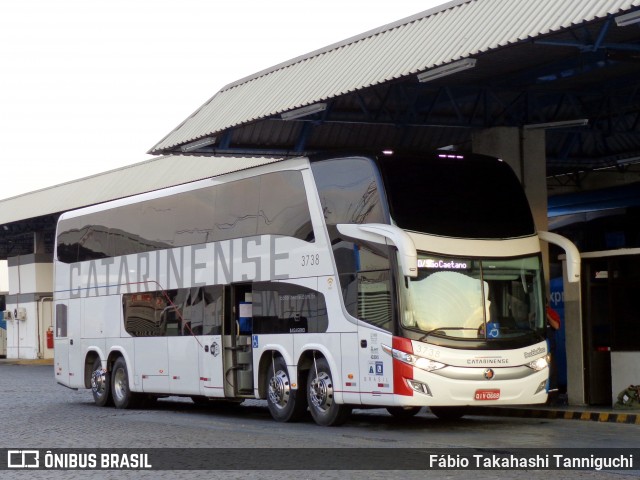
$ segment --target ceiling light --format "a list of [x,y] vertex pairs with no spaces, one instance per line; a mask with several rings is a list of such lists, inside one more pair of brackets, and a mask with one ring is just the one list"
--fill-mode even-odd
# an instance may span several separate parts
[[621,27],[631,25],[640,22],[640,10],[635,11],[615,17],[615,21],[617,25]]
[[477,60],[474,58],[467,58],[452,63],[431,69],[417,75],[418,82],[425,82],[456,73],[475,67]]
[[206,146],[213,145],[216,141],[216,136],[212,137],[206,137],[187,144],[181,147],[181,151],[184,153],[190,152]]
[[324,111],[327,107],[327,103],[317,103],[303,107],[293,110],[282,113],[281,116],[282,120],[290,120],[304,117],[312,114],[317,113]]
[[534,124],[528,124],[523,126],[523,128],[528,130],[539,129],[546,129],[561,128],[572,127],[587,126],[590,120],[586,119],[575,119],[573,120],[569,120],[549,122]]

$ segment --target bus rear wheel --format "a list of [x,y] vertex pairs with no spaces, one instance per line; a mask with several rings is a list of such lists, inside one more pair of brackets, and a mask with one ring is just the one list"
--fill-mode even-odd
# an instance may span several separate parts
[[272,360],[272,364],[265,378],[265,390],[267,393],[267,402],[270,413],[276,421],[285,422],[290,422],[298,420],[305,414],[307,406],[303,388],[293,389],[286,364],[282,357],[277,357]]
[[96,358],[92,366],[91,383],[92,394],[95,404],[102,407],[113,404],[111,393],[110,377],[110,373],[106,370],[102,368],[102,363],[100,358]]
[[129,377],[126,362],[123,357],[119,357],[114,363],[111,374],[111,390],[114,404],[117,409],[124,409],[133,408],[137,405],[138,395],[130,391],[129,384]]
[[307,400],[310,412],[314,420],[318,425],[325,426],[337,426],[346,422],[350,416],[351,410],[350,406],[336,403],[334,396],[334,386],[328,362],[323,358],[318,358],[314,363],[309,371],[307,383]]

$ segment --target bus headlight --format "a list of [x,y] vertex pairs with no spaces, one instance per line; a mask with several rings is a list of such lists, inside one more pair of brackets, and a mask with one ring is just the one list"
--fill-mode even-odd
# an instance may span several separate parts
[[381,346],[383,351],[398,360],[402,362],[429,372],[435,370],[443,368],[446,366],[445,364],[404,352],[400,350],[395,349],[383,344]]
[[541,357],[525,365],[532,369],[536,371],[540,371],[548,367],[549,363],[549,361],[547,357]]

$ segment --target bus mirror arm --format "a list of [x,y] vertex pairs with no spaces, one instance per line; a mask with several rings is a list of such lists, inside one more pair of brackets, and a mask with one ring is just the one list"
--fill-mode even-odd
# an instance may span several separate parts
[[567,280],[571,283],[577,282],[580,280],[581,266],[581,260],[579,251],[575,245],[568,239],[560,235],[551,232],[543,231],[538,231],[538,235],[541,240],[561,247],[566,252],[567,272]]
[[335,225],[340,233],[349,237],[371,242],[375,243],[386,244],[390,243],[398,249],[399,255],[400,268],[403,276],[413,278],[417,277],[418,273],[417,264],[417,252],[412,239],[405,231],[393,225],[373,223],[371,224],[341,224]]

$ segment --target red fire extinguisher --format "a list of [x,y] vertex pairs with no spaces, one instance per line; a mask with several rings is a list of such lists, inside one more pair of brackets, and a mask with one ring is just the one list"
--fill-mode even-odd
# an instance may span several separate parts
[[49,327],[46,333],[46,338],[47,348],[52,349],[54,348],[54,343],[53,332],[52,327]]

